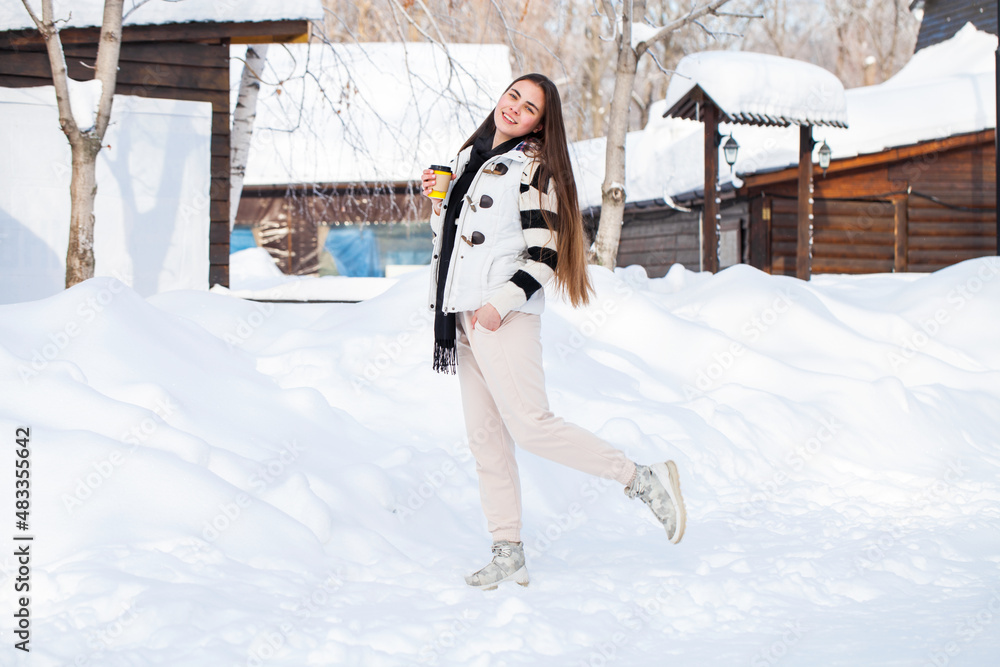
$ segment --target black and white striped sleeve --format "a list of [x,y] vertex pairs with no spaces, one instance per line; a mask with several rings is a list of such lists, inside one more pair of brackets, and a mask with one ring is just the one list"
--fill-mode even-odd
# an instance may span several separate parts
[[539,162],[534,159],[523,172],[521,178],[519,198],[520,220],[526,246],[526,262],[489,301],[497,310],[501,317],[524,304],[554,276],[557,263],[556,234],[546,226],[542,211],[548,211],[553,218],[557,213],[557,201],[554,184],[550,178],[544,193],[539,185]]

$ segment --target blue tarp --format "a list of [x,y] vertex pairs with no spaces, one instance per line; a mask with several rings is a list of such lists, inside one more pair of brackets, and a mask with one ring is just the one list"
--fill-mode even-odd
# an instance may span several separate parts
[[[386,264],[413,265],[429,264],[431,251],[431,236],[429,227],[409,230],[405,234],[378,226],[350,225],[330,228],[326,238],[324,248],[333,257],[338,275],[356,277],[383,277]],[[230,252],[234,253],[249,248],[257,247],[251,228],[237,225],[231,233]]]
[[249,227],[245,227],[235,226],[231,232],[230,249],[230,254],[246,249],[256,247],[256,243],[252,231]]
[[326,238],[324,247],[334,258],[339,275],[355,277],[378,277],[383,275],[383,269],[380,265],[378,242],[373,230],[367,226],[346,226],[342,228],[331,228]]

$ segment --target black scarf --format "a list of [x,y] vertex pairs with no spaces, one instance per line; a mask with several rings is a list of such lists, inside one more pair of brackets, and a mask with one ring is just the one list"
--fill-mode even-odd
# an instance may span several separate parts
[[457,222],[465,197],[472,182],[482,166],[489,158],[502,154],[517,146],[521,142],[521,138],[515,138],[492,148],[492,136],[481,136],[474,141],[469,160],[463,171],[454,184],[447,200],[447,206],[442,232],[441,254],[437,276],[435,317],[434,326],[435,341],[433,367],[437,372],[455,374],[457,366],[456,331],[456,314],[443,312],[444,300],[444,290],[448,274],[457,231]]

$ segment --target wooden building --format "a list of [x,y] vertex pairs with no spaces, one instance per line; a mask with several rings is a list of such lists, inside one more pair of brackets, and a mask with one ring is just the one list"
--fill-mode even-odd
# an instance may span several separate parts
[[[931,272],[967,259],[996,254],[996,187],[994,130],[985,130],[831,162],[825,177],[817,166],[814,170],[813,273]],[[797,169],[791,168],[775,172],[746,176],[740,193],[750,204],[749,264],[774,274],[796,275]]]
[[[702,240],[703,191],[678,198],[671,207],[662,199],[626,203],[617,258],[617,266],[642,265],[650,277],[663,277],[673,264],[680,264],[692,271],[702,271]],[[745,198],[740,196],[730,187],[718,193],[720,218],[719,239],[719,268],[724,268],[740,263],[748,263],[749,206]],[[596,235],[600,211],[599,207],[584,211],[584,220],[592,240]]]
[[[209,284],[229,285],[230,124],[230,44],[308,40],[311,21],[300,19],[257,22],[211,22],[169,23],[157,25],[124,24],[116,93],[154,98],[211,102],[213,110],[211,150],[210,259]],[[43,39],[36,29],[0,31],[0,86],[13,88],[51,85],[51,71]],[[92,80],[100,27],[69,27],[60,31],[70,77],[77,80]]]
[[326,236],[331,227],[371,224],[395,227],[393,231],[405,234],[422,226],[428,239],[426,245],[428,257],[430,249],[428,220],[431,212],[431,201],[419,192],[419,182],[397,182],[393,183],[350,183],[266,186],[262,185],[245,186],[241,197],[236,220],[237,225],[250,227],[259,246],[266,249],[284,273],[291,275],[316,275],[321,273]]
[[[931,272],[968,259],[997,254],[995,131],[990,129],[833,161],[825,175],[817,164],[813,172],[814,193],[811,273]],[[773,274],[795,276],[798,233],[798,167],[789,167],[778,171],[745,175],[740,190],[725,189],[720,195],[720,269],[736,263],[746,263]],[[699,230],[703,213],[702,193],[692,193],[669,206],[662,200],[626,204],[617,265],[642,264],[650,277],[664,276],[674,262],[699,271]],[[588,210],[594,226],[600,210]]]
[[[995,131],[995,36],[966,24],[947,40],[916,52],[910,62],[888,82],[846,91],[850,126],[818,129],[812,149],[799,138],[799,164],[794,166],[795,139],[782,128],[727,126],[720,133],[731,132],[741,145],[735,167],[738,183],[723,177],[718,199],[719,267],[741,260],[770,273],[806,278],[815,273],[931,272],[965,260],[997,254],[998,241]],[[695,258],[696,249],[706,250],[706,217],[703,190],[692,191],[690,174],[700,170],[705,158],[693,132],[630,164],[626,174],[658,175],[663,199],[627,202],[619,247],[618,265],[643,264],[650,276],[661,276],[674,261],[694,270],[707,268]],[[825,173],[814,163],[824,145],[833,159]],[[655,134],[630,138],[634,146],[650,145]],[[648,180],[639,189],[627,184],[626,191],[653,192]],[[812,206],[803,216],[803,201]],[[598,207],[587,212],[596,218]]]

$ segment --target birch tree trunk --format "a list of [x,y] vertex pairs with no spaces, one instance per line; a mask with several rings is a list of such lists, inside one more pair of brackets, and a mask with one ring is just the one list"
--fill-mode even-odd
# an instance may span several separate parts
[[618,54],[615,83],[610,112],[606,151],[605,179],[602,185],[602,206],[595,251],[597,263],[611,269],[615,267],[626,199],[625,182],[626,177],[625,142],[628,126],[628,117],[639,60],[653,44],[664,41],[674,32],[716,11],[730,0],[712,0],[659,28],[645,40],[632,44],[632,23],[645,21],[646,0],[624,0],[620,17],[610,10],[610,1],[605,1],[606,13],[609,21],[616,22],[622,27],[617,38]]
[[93,277],[95,262],[93,247],[95,218],[94,205],[97,190],[96,163],[109,122],[116,83],[122,33],[123,0],[105,0],[94,78],[101,81],[102,89],[93,126],[86,128],[79,127],[72,113],[67,68],[51,0],[42,0],[42,16],[40,20],[27,0],[21,0],[45,41],[55,90],[60,126],[69,141],[72,156],[70,233],[67,252],[65,284],[67,288]]
[[71,140],[72,163],[70,188],[71,194],[71,205],[69,237],[66,260],[65,288],[68,288],[93,277],[95,272],[94,237],[95,220],[94,205],[97,191],[96,172],[96,157],[100,150],[100,142],[93,141],[93,137],[81,134],[78,140]]
[[268,44],[260,44],[247,46],[243,70],[234,114],[231,135],[230,232],[234,226],[241,196],[256,112],[257,99],[260,88],[260,80],[266,60]]
[[623,2],[621,28],[618,38],[618,53],[615,80],[610,110],[606,149],[605,179],[602,185],[602,205],[595,250],[597,263],[609,269],[614,269],[619,245],[626,195],[625,144],[632,93],[637,71],[638,57],[631,44],[633,10],[641,18],[645,12],[645,0]]

